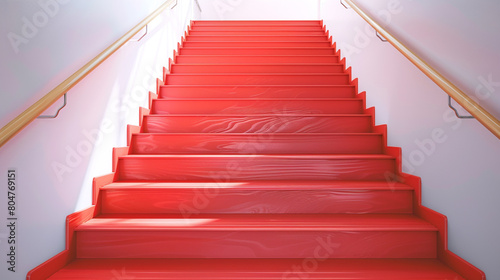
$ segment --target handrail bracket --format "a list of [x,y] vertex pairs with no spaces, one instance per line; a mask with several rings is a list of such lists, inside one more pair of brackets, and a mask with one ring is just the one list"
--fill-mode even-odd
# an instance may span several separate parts
[[374,30],[376,31],[376,36],[383,42],[388,42],[388,40],[379,33],[378,30]]
[[466,116],[460,115],[460,114],[456,108],[452,105],[452,100],[451,96],[448,96],[448,105],[454,112],[457,118],[464,119],[475,119],[475,117],[473,116]]
[[65,93],[63,97],[63,105],[59,108],[58,109],[54,115],[41,115],[36,118],[40,119],[53,119],[57,118],[57,117],[62,109],[67,105],[67,93]]
[[130,42],[140,42],[148,33],[148,25],[149,25],[148,23],[145,27],[145,33],[138,39]]
[[340,0],[340,4],[346,8],[344,9],[348,9],[350,8],[346,5],[345,4],[343,1],[344,0]]

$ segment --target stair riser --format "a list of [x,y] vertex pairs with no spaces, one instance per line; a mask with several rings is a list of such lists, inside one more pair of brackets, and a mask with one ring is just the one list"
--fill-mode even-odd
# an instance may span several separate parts
[[307,190],[285,191],[253,190],[203,189],[143,189],[139,188],[135,189],[110,190],[102,191],[102,213],[113,213],[128,214],[141,213],[145,214],[152,213],[168,213],[181,214],[187,217],[200,213],[205,214],[214,213],[225,214],[238,213],[242,214],[313,213],[350,214],[383,213],[412,213],[412,191],[390,191],[357,190],[353,191],[345,190]]
[[353,159],[309,158],[250,157],[213,157],[209,156],[201,157],[173,157],[165,156],[152,158],[142,157],[127,157],[119,159],[117,177],[118,181],[150,181],[155,182],[162,181],[183,182],[187,181],[200,182],[230,182],[276,180],[335,180],[346,181],[351,180],[382,181],[386,180],[386,174],[397,174],[394,159],[369,159],[357,158]]
[[239,135],[217,134],[172,134],[168,135],[160,134],[139,134],[132,137],[131,148],[131,154],[248,154],[250,155],[255,154],[378,154],[382,153],[383,140],[382,135],[371,135],[365,134],[360,136],[354,135],[337,136],[306,134],[307,135],[295,134],[282,135],[278,134]]
[[236,47],[245,48],[257,47],[280,48],[288,47],[303,48],[328,48],[333,46],[330,42],[260,42],[256,41],[244,42],[215,42],[207,41],[209,42],[193,41],[187,41],[183,43],[183,47],[211,48],[218,47],[232,48]]
[[176,64],[171,66],[171,73],[176,74],[208,73],[343,73],[345,66],[341,64],[335,65],[209,65],[205,64],[195,65],[190,65]]
[[341,116],[337,117],[321,116],[289,116],[276,114],[268,116],[163,116],[151,115],[144,118],[142,132],[147,133],[364,133],[371,132],[372,121],[370,116]]
[[352,98],[356,94],[354,86],[271,86],[195,86],[174,86],[168,85],[160,88],[160,93],[159,98]]
[[206,30],[202,31],[192,30],[189,32],[189,36],[228,36],[232,35],[237,36],[298,36],[325,36],[325,32],[319,28],[315,30],[305,31],[300,31],[292,30],[286,31],[282,30],[278,31],[271,28],[263,28],[260,30],[236,30],[232,31],[228,30]]
[[225,75],[198,75],[194,74],[190,75],[178,74],[173,75],[167,75],[165,79],[165,84],[168,85],[348,85],[350,82],[348,74],[315,75],[302,75],[298,74],[294,75]]
[[254,55],[260,56],[267,55],[275,55],[279,56],[298,55],[304,56],[311,55],[336,55],[336,50],[332,48],[182,48],[178,51],[180,55],[223,55],[230,56],[241,55],[245,56]]
[[77,258],[302,258],[354,258],[436,258],[436,232],[341,232],[293,231],[276,232],[248,231],[158,231],[154,232],[146,231],[132,231],[110,232],[77,232]]
[[[149,259],[141,261],[134,259],[122,259],[118,260],[110,259],[78,259],[71,269],[63,270],[52,276],[49,280],[134,280],[158,279],[183,280],[231,280],[235,279],[256,280],[284,280],[288,279],[319,280],[410,280],[466,280],[447,266],[441,261],[437,259],[326,259],[318,255],[311,259],[204,259]],[[482,280],[486,277],[468,277],[469,280]],[[97,266],[99,269],[90,269]]]
[[289,27],[317,27],[321,27],[321,21],[278,21],[274,21],[272,20],[268,21],[262,20],[264,21],[247,21],[233,20],[213,21],[197,21],[193,22],[192,27],[205,26],[215,26],[219,27],[232,26],[234,27],[239,26],[245,26],[243,27],[252,26],[252,27],[259,26],[266,26]]
[[262,41],[277,42],[275,41],[284,42],[296,41],[319,42],[329,42],[328,38],[324,34],[320,36],[308,35],[302,36],[292,35],[286,36],[270,35],[266,36],[258,35],[226,35],[228,36],[220,35],[207,36],[203,35],[188,35],[185,41],[203,41],[201,42],[210,41],[220,41],[218,42],[235,41],[243,42],[250,41]]
[[301,32],[308,31],[322,31],[323,29],[319,26],[289,26],[267,25],[245,26],[201,26],[193,25],[190,32],[195,31],[239,31],[237,32],[256,31],[268,30],[279,31],[303,31]]
[[152,107],[152,114],[247,114],[345,114],[362,114],[364,110],[362,99],[342,100],[273,100],[268,101],[264,100],[211,100],[154,100]]
[[176,62],[179,64],[194,64],[198,63],[209,64],[211,63],[216,64],[235,64],[237,65],[242,64],[275,63],[292,64],[296,63],[305,64],[310,64],[339,63],[340,61],[338,56],[332,55],[314,55],[290,56],[280,55],[268,56],[264,55],[258,56],[241,55],[235,56],[225,55],[180,55],[176,57]]

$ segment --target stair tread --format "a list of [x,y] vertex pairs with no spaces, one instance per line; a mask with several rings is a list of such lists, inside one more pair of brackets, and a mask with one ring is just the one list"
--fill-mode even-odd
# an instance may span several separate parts
[[143,182],[139,183],[115,182],[107,185],[101,188],[103,190],[138,189],[207,189],[214,188],[219,189],[242,190],[281,190],[285,191],[306,190],[351,190],[355,191],[370,190],[391,190],[395,191],[408,190],[413,190],[413,188],[405,184],[397,182],[375,181],[312,181],[308,182],[304,181],[253,181],[248,182],[233,182],[229,183],[223,182]]
[[171,73],[166,76],[218,76],[222,75],[227,76],[345,76],[349,74],[345,73],[226,73],[221,74],[213,73]]
[[[332,47],[331,41],[276,41],[272,42],[254,41],[241,41],[228,41],[224,42],[225,47]],[[220,46],[220,41],[205,41],[200,40],[196,41],[184,41],[182,45],[184,47],[209,47]]]
[[[188,37],[196,37],[200,36],[207,37],[249,37],[247,36],[256,37],[261,37],[265,38],[276,37],[319,37],[327,38],[325,34],[319,35],[258,35],[260,34],[256,35],[251,34],[247,35],[248,34],[229,35],[219,34],[221,35],[207,34],[188,34]],[[308,34],[309,31],[304,32]]]
[[198,26],[202,22],[204,27],[207,24],[211,24],[228,25],[232,26],[240,24],[250,24],[252,25],[264,23],[277,23],[288,26],[289,24],[296,25],[303,25],[303,23],[314,24],[319,24],[323,21],[319,20],[272,20],[274,19],[269,20],[265,19],[267,20],[197,20],[193,21],[194,25],[194,26]]
[[204,98],[206,97],[221,98],[229,97],[234,98],[264,97],[279,98],[326,98],[335,97],[352,98],[356,97],[356,85],[311,85],[307,86],[303,85],[241,85],[237,86],[233,85],[185,85],[162,85],[160,88],[160,94],[159,99],[165,99]]
[[[299,88],[309,89],[312,91],[319,88],[320,89],[324,88],[331,89],[336,89],[349,88],[353,89],[356,87],[353,85],[345,84],[331,85],[309,85],[291,84],[275,85],[271,84],[267,85],[266,84],[262,85],[256,85],[244,84],[240,85],[228,84],[224,85],[204,84],[197,84],[199,85],[191,84],[183,84],[185,85],[177,84],[167,84],[165,85],[161,85],[161,88],[169,89],[170,88],[195,88],[193,89],[200,88],[228,88],[232,89],[241,88],[248,88],[253,89],[251,88],[260,89],[262,88],[279,89],[287,88],[292,89],[301,89]],[[301,98],[307,98],[306,96]],[[310,97],[313,98],[318,98],[316,97]]]
[[[187,46],[189,47],[184,47],[181,49],[203,49],[224,50],[245,49],[292,49],[313,50],[319,50],[317,49],[326,50],[331,50],[334,48],[332,47],[250,47],[197,47],[193,47]],[[246,56],[291,56],[289,55],[243,55]],[[228,54],[228,56],[242,56],[240,55]],[[326,56],[324,55],[312,55],[315,56]],[[278,41],[281,42],[288,42],[286,41]],[[219,55],[211,55],[214,56],[221,56]],[[303,56],[309,56],[307,55],[300,55]],[[335,56],[333,54],[329,56]],[[201,41],[195,41],[198,42],[203,42]],[[310,42],[314,42],[316,41],[312,41]],[[197,55],[195,56],[199,56],[201,55]]]
[[[373,135],[381,136],[384,134],[380,133],[372,132],[362,133],[363,132],[355,133],[334,133],[336,132],[328,133],[324,133],[320,132],[316,133],[278,133],[280,134],[272,133],[236,133],[228,132],[223,135],[236,136],[265,136],[269,135],[278,136],[375,136]],[[188,136],[203,135],[220,135],[220,133],[144,133],[135,133],[131,135],[152,135],[175,136],[180,136],[184,135]]]
[[[229,87],[234,88],[235,86],[243,88],[310,88],[313,90],[316,88],[353,88],[356,86],[347,84],[348,85],[299,85],[295,84],[273,85],[251,85],[247,84],[235,85],[177,85],[168,84],[164,85],[161,85],[161,87],[169,88],[170,87],[189,87],[193,88],[200,87]],[[198,74],[192,74],[193,76]],[[209,75],[214,75],[212,74],[206,74]],[[242,73],[238,75],[243,75]],[[286,75],[288,74],[283,74]]]
[[209,230],[224,231],[321,231],[437,231],[436,227],[425,221],[411,214],[259,214],[255,215],[245,214],[199,214],[186,217],[182,214],[103,214],[79,226],[76,231],[161,231],[170,230],[203,231]]
[[176,279],[189,280],[202,279],[206,280],[239,279],[262,280],[295,279],[314,279],[363,280],[465,280],[461,276],[437,259],[326,259],[318,258],[315,262],[317,268],[312,271],[305,272],[303,259],[76,259],[48,280],[72,279],[76,280],[83,279],[107,280],[112,279]]
[[[256,97],[252,98],[176,98],[175,101],[232,101],[357,101],[361,102],[363,100],[359,98],[301,98],[259,98]],[[166,98],[164,99],[155,99],[162,101],[171,101]]]
[[229,158],[227,159],[236,158],[255,158],[290,159],[330,159],[334,160],[353,159],[367,159],[365,160],[374,159],[396,159],[392,156],[383,154],[347,154],[343,155],[333,154],[294,154],[290,155],[282,154],[251,155],[231,154],[189,154],[185,155],[173,154],[166,154],[158,155],[152,154],[154,155],[127,155],[119,157],[121,158],[133,158],[137,159],[142,158],[148,159],[169,157],[170,158],[174,157],[175,158]]
[[[274,55],[254,55],[250,54],[244,55],[230,55],[232,54],[224,55],[215,55],[211,54],[207,55],[192,55],[178,54],[177,57],[192,57],[196,58],[203,57],[222,57],[220,56],[228,57],[232,57],[230,56],[237,57],[273,57],[290,58],[300,56],[300,57],[315,58],[335,57],[339,57],[336,55],[278,55],[280,54]],[[332,49],[329,47],[321,47],[321,49]],[[317,47],[304,47],[306,48],[310,48],[317,49]],[[221,48],[209,47],[215,49],[219,49]],[[244,48],[242,47],[235,47],[238,48]],[[291,64],[295,64],[297,62],[295,62]],[[286,63],[281,63],[284,64],[288,64]],[[284,47],[280,47],[278,48],[282,48]],[[204,48],[206,47],[201,47]]]
[[370,114],[307,114],[303,113],[301,114],[293,113],[281,114],[261,113],[256,114],[208,114],[210,115],[204,114],[156,114],[148,115],[147,117],[151,116],[160,117],[167,117],[171,116],[180,117],[184,116],[189,117],[279,117],[320,117],[362,117],[373,116]]
[[[263,28],[264,27],[269,27],[272,25],[267,25],[245,26],[229,25],[225,26],[215,25],[202,25],[204,26],[197,25],[193,25],[190,30],[199,31],[203,31],[205,30],[212,31],[222,30],[220,29],[233,31],[234,30],[248,30],[250,31]],[[290,31],[288,30],[311,31],[309,30],[315,31],[319,29],[322,30],[322,27],[318,25],[314,26],[309,26],[297,25],[293,26],[289,25],[285,26],[278,26],[274,25],[275,29],[273,30],[279,30]]]
[[254,36],[264,36],[268,35],[287,36],[307,35],[308,36],[325,36],[325,32],[319,28],[315,28],[315,30],[274,30],[270,29],[264,30],[266,29],[244,30],[196,30],[190,29],[187,36],[194,36],[198,35],[202,36],[213,35],[217,36],[218,35],[239,35],[243,36],[247,35]]
[[186,66],[236,66],[234,65],[241,66],[334,66],[345,65],[342,63],[250,63],[238,64],[220,63],[222,64],[214,63],[181,63],[183,64],[177,63],[179,64],[173,64],[173,66],[179,65]]
[[[299,40],[301,41],[296,40],[294,41],[280,41],[280,43],[317,43],[317,41],[311,41]],[[267,43],[271,44],[276,42],[264,41],[238,41],[238,43]],[[208,36],[219,37],[224,36],[228,36],[232,37],[237,35],[202,35],[196,34],[198,35],[188,35],[191,36],[204,36],[202,37]],[[194,41],[191,43],[212,43],[215,41]],[[223,44],[228,43],[234,43],[234,41],[217,41],[215,42]],[[293,36],[306,37],[308,36],[298,35],[283,35],[286,37]],[[245,36],[253,36],[251,37],[257,36],[261,36],[259,35],[253,35],[249,34],[251,35],[241,35],[242,37]],[[315,37],[321,37],[324,35],[312,35]],[[274,35],[267,35],[270,37],[277,37]],[[308,32],[309,31],[304,31],[304,33]],[[327,48],[331,48],[331,46],[329,47],[325,47]],[[227,47],[222,47],[225,48],[229,48]]]

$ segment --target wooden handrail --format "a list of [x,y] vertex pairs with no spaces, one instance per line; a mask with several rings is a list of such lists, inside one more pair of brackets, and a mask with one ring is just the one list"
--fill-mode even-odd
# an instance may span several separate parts
[[109,57],[134,36],[173,3],[178,1],[172,0],[168,0],[124,35],[69,77],[48,93],[11,121],[0,130],[0,147],[1,147],[40,115],[67,92],[72,88]]
[[398,50],[425,74],[474,117],[497,137],[500,139],[500,121],[491,114],[441,74],[410,50],[390,33],[368,15],[352,0],[343,0],[367,22]]

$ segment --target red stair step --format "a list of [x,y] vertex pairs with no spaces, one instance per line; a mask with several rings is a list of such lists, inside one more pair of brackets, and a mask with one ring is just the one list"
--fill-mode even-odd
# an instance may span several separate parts
[[174,100],[158,99],[153,101],[151,114],[155,114],[256,114],[346,114],[363,114],[363,99],[269,99],[196,99]]
[[226,25],[222,26],[218,25],[195,25],[191,26],[191,31],[239,31],[243,32],[248,31],[258,31],[271,29],[275,31],[314,31],[323,30],[320,25],[309,26],[305,25],[301,26],[302,25],[276,25],[268,24],[266,25],[253,25],[255,26],[250,25],[230,26]]
[[246,85],[166,85],[160,87],[159,98],[174,99],[197,98],[292,98],[354,98],[356,88],[352,85],[324,85],[318,86],[312,85],[308,86],[300,85],[268,85],[264,86]]
[[346,85],[350,83],[349,74],[332,73],[334,74],[168,74],[165,79],[165,84],[170,85]]
[[187,217],[194,214],[219,213],[239,213],[243,214],[272,213],[327,213],[336,214],[397,213],[412,213],[413,188],[399,183],[375,182],[348,182],[322,181],[318,182],[286,181],[264,181],[255,182],[215,183],[211,182],[195,183],[114,183],[101,188],[102,214],[119,213],[123,214],[128,213],[165,213],[182,214]]
[[171,73],[176,74],[203,73],[282,73],[344,73],[345,68],[344,64],[337,64],[264,64],[238,64],[240,65],[231,64],[175,64],[171,66]]
[[187,218],[182,215],[164,214],[156,216],[149,214],[141,216],[110,214],[89,220],[76,229],[77,257],[82,258],[314,258],[316,247],[327,246],[331,249],[330,258],[436,258],[437,228],[413,215],[397,214],[296,214],[292,215],[280,214],[251,215],[245,214],[216,214],[198,215]]
[[252,55],[268,56],[269,55],[284,55],[288,56],[293,55],[298,55],[303,56],[307,55],[311,56],[318,55],[324,56],[325,55],[335,55],[336,51],[333,47],[319,48],[289,47],[288,48],[282,47],[284,48],[252,47],[253,48],[246,47],[236,48],[220,47],[208,48],[184,47],[179,50],[179,55],[233,55],[231,56],[241,55],[245,56]]
[[150,280],[154,279],[183,280],[218,280],[239,279],[262,280],[306,279],[315,280],[421,280],[466,280],[437,259],[323,259],[330,252],[326,249],[318,251],[318,257],[311,259],[176,259],[77,259],[47,280],[86,280],[90,279],[99,280],[121,279]]
[[[248,55],[244,54],[238,55],[230,55],[222,53],[219,55],[177,55],[176,60],[177,64],[209,63],[232,64],[238,65],[238,64],[261,63],[271,63],[294,64],[298,63],[307,64],[339,63],[340,61],[339,57],[335,55],[295,55],[291,56],[287,55]],[[327,48],[329,52],[333,52],[331,48]],[[319,48],[323,50],[326,48]]]
[[291,26],[295,27],[300,26],[302,27],[307,26],[321,26],[321,21],[317,20],[309,20],[297,21],[293,20],[289,21],[283,20],[256,20],[258,21],[250,20],[224,20],[220,21],[214,20],[197,20],[192,23],[192,26]]
[[372,119],[371,115],[312,115],[270,114],[268,115],[212,115],[208,116],[200,115],[150,115],[144,117],[142,129],[142,133],[363,133],[372,132]]
[[311,180],[315,181],[336,180],[385,181],[388,173],[397,174],[395,158],[383,155],[257,155],[251,156],[243,155],[130,155],[119,158],[116,180],[122,182],[129,181],[133,182],[156,181],[182,181],[205,182],[210,181],[219,182],[254,181],[283,180]]
[[292,47],[299,48],[297,47],[308,48],[329,48],[333,46],[329,41],[321,42],[309,42],[305,41],[285,42],[273,42],[261,41],[263,42],[255,41],[230,41],[226,42],[200,41],[186,41],[181,45],[184,47],[189,47],[208,48],[219,47],[234,48],[238,47],[241,48],[245,47],[247,48],[256,47],[261,48],[265,47],[272,48],[281,48]]
[[223,42],[230,41],[267,41],[271,42],[276,41],[286,41],[284,42],[293,41],[297,41],[320,42],[328,42],[328,37],[324,34],[320,35],[189,35],[186,37],[186,41],[219,41]]
[[383,150],[383,135],[371,133],[348,133],[344,134],[330,133],[316,133],[312,134],[304,133],[263,134],[253,133],[227,133],[199,134],[193,133],[183,134],[179,133],[169,134],[150,134],[143,133],[132,135],[131,148],[130,154],[246,154],[250,155],[257,154],[368,154],[381,154]]
[[257,36],[318,36],[325,36],[325,31],[318,27],[316,30],[301,31],[295,30],[278,30],[261,28],[260,30],[244,30],[246,29],[238,30],[205,30],[201,31],[195,30],[189,30],[189,36]]

